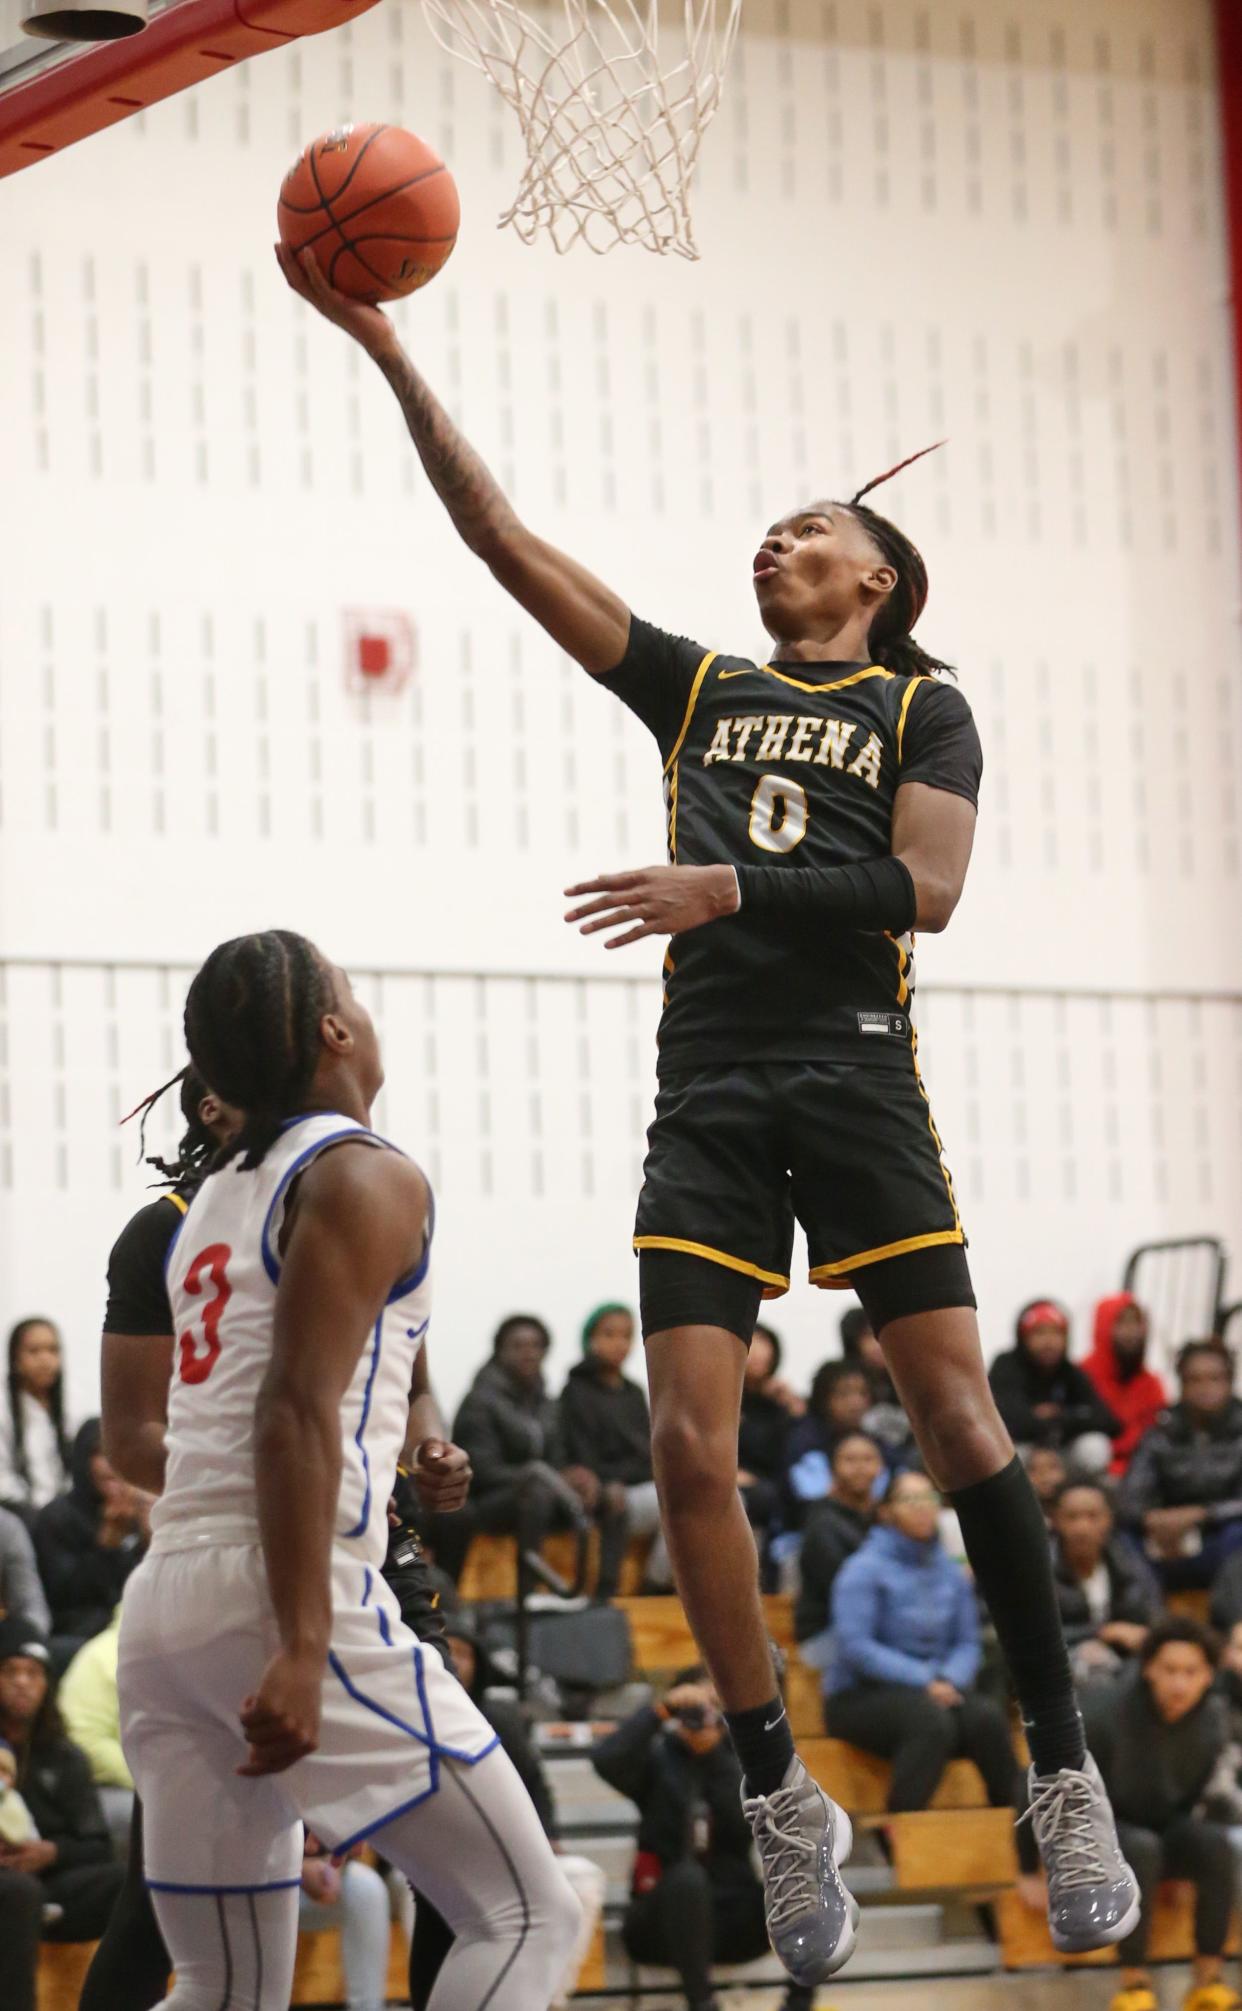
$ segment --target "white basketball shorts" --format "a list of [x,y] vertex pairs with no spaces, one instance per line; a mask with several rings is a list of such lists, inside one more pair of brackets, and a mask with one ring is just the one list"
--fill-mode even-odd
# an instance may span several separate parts
[[319,1749],[283,1773],[254,1779],[237,1776],[248,1751],[238,1714],[279,1643],[258,1546],[230,1545],[156,1553],[147,1558],[125,1588],[118,1671],[123,1746],[144,1806],[147,1880],[154,1889],[219,1892],[265,1890],[300,1882],[303,1823],[334,1850],[359,1841],[437,1791],[443,1759],[474,1764],[497,1744],[495,1734],[433,1648],[424,1648],[403,1624],[393,1593],[376,1571],[338,1550],[332,1564],[333,1634],[324,1684]]

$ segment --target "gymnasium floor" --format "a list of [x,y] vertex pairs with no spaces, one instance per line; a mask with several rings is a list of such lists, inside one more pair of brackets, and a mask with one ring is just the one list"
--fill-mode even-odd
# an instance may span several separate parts
[[[836,1983],[824,1987],[816,2001],[816,2011],[1007,2011],[1105,2011],[1117,1986],[1114,1972],[1091,1974],[1054,1974],[1022,1977],[996,1976],[860,1984]],[[721,1995],[721,2011],[779,2011],[780,1993],[752,1991]],[[1161,1971],[1158,1987],[1162,2006],[1169,2011],[1180,2005],[1189,1985],[1189,1971],[1177,1968]],[[577,2011],[630,2011],[631,1999],[617,1995],[573,2000]],[[641,2011],[685,2011],[683,1998],[645,1995],[636,2002]]]

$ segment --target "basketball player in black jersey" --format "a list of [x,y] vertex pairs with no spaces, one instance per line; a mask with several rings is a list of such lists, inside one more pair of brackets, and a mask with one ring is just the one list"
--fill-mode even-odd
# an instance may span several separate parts
[[[175,1345],[164,1270],[170,1247],[215,1154],[240,1129],[242,1114],[221,1101],[188,1066],[175,1082],[186,1127],[175,1161],[147,1160],[169,1183],[166,1191],[138,1211],[122,1231],[110,1254],[101,1365],[104,1442],[109,1460],[130,1483],[157,1494],[163,1486],[168,1397]],[[435,1646],[452,1666],[439,1598],[415,1529],[418,1504],[447,1514],[463,1507],[472,1477],[467,1454],[452,1445],[429,1384],[425,1347],[416,1364],[407,1447],[390,1513],[391,1535],[383,1574],[399,1599],[403,1619],[420,1640]],[[141,1803],[135,1803],[125,1884],[84,1983],[79,2011],[148,2011],[165,1998],[171,1966],[144,1879]],[[415,1976],[411,1957],[412,2001],[424,2003],[434,1977]],[[172,1082],[139,1106],[145,1117]]]
[[982,755],[966,701],[911,637],[928,592],[924,563],[907,537],[862,502],[814,501],[771,526],[753,563],[760,617],[775,646],[767,663],[716,653],[652,627],[591,573],[528,530],[413,366],[384,313],[334,294],[313,261],[277,249],[288,284],[370,353],[394,391],[427,475],[463,540],[554,641],[644,719],[660,745],[668,816],[669,865],[581,885],[571,918],[591,929],[619,927],[612,948],[654,932],[670,936],[657,1103],[636,1229],[657,1483],[679,1590],[724,1704],[747,1782],[747,1809],[764,1864],[772,1945],[798,1983],[816,1984],[842,1965],[854,1942],[856,1911],[836,1868],[849,1849],[849,1820],[813,1785],[794,1752],[765,1637],[750,1530],[735,1488],[742,1370],[761,1296],[786,1290],[795,1216],[807,1232],[814,1282],[854,1286],[867,1310],[930,1471],[952,1500],[1024,1712],[1032,1755],[1032,1817],[1048,1877],[1051,1929],[1060,1949],[1084,1950],[1123,1939],[1138,1918],[1138,1888],[1120,1853],[1103,1785],[1085,1746],[1055,1601],[1043,1518],[991,1398],[982,1358],[961,1220],[918,1072],[911,1016],[913,931],[944,929],[962,892],[973,840]]

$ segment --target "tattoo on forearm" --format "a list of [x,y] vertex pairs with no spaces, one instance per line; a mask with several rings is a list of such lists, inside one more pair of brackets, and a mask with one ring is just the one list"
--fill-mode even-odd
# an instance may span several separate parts
[[517,515],[482,459],[466,441],[403,351],[380,359],[380,366],[395,394],[426,473],[463,540],[471,549],[479,552],[496,533],[517,526]]

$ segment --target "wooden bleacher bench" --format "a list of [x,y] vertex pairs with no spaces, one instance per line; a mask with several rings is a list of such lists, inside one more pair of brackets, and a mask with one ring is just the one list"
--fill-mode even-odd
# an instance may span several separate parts
[[[1118,1960],[1118,1951],[1113,1947],[1074,1957],[1061,1956],[1052,1946],[1044,1913],[1030,1910],[1016,1892],[1007,1892],[994,1901],[996,1931],[1004,1967],[1013,1970],[1033,1968],[1112,1964]],[[1153,1962],[1189,1961],[1194,1953],[1194,1889],[1185,1883],[1171,1882],[1160,1886],[1152,1918],[1149,1957]],[[1235,1913],[1225,1952],[1236,1955],[1242,1947],[1238,1918]]]
[[[346,1992],[337,1932],[300,1935],[291,2006],[344,2004]],[[43,1944],[38,1967],[37,2011],[76,2011],[84,1978],[97,1944]],[[390,2000],[405,2001],[408,1993],[408,1954],[403,1934],[393,1923],[386,1994]],[[603,1992],[605,1977],[604,1927],[601,1919],[575,1988],[582,1993]]]
[[[813,1778],[853,1817],[872,1817],[884,1815],[891,1768],[887,1762],[843,1741],[826,1736],[802,1740],[798,1749]],[[973,1763],[964,1759],[949,1762],[930,1807],[935,1811],[983,1809],[988,1805],[982,1777]]]
[[[478,1533],[472,1538],[458,1585],[459,1596],[466,1603],[515,1600],[517,1591],[517,1550],[514,1536]],[[571,1532],[551,1534],[540,1547],[545,1560],[565,1579],[572,1581],[576,1563],[576,1540]],[[619,1583],[622,1595],[635,1596],[642,1581],[651,1538],[636,1538],[629,1546],[621,1568]],[[593,1591],[598,1576],[599,1532],[592,1530],[588,1543],[587,1591]]]

